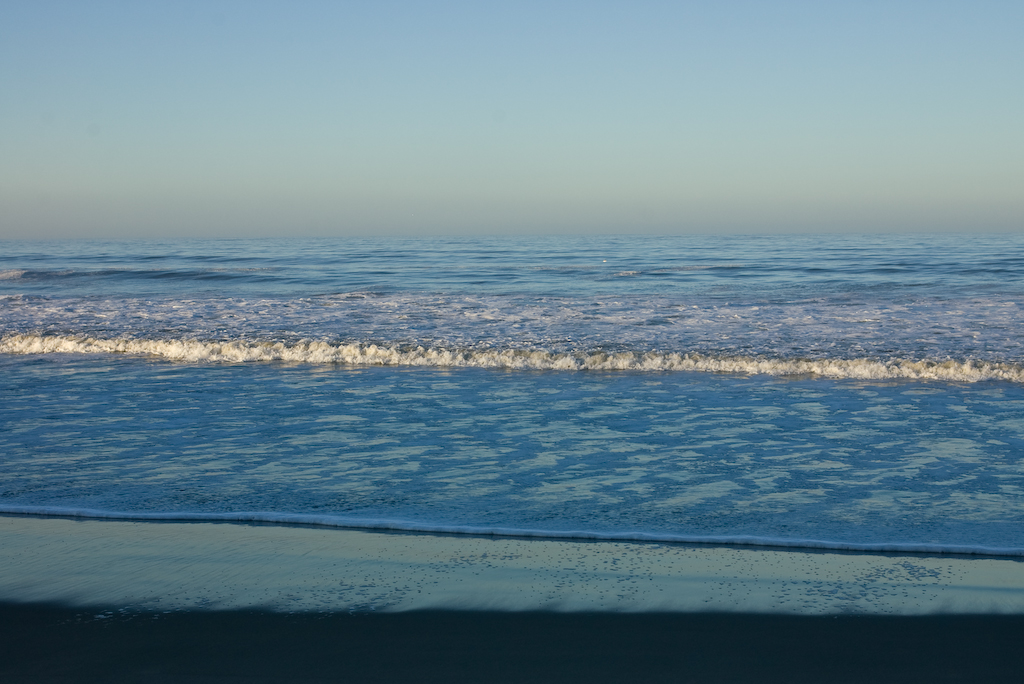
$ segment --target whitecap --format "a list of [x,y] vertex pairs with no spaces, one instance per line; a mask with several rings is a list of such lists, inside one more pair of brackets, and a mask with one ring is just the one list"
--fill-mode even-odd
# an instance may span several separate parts
[[151,356],[182,362],[219,362],[236,363],[277,361],[318,364],[493,368],[510,370],[701,372],[781,376],[807,376],[839,379],[882,380],[898,379],[949,382],[975,382],[996,380],[1018,383],[1024,382],[1024,366],[1015,363],[966,360],[897,359],[884,361],[867,358],[832,358],[812,359],[739,356],[719,356],[680,352],[554,352],[531,348],[469,349],[360,343],[334,343],[308,340],[290,344],[270,341],[208,341],[192,339],[146,339],[20,334],[0,338],[0,353],[17,354],[119,354]]

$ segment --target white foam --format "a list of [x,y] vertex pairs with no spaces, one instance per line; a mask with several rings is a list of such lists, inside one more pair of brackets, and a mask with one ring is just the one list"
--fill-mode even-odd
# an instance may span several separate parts
[[24,275],[26,271],[22,269],[9,269],[5,270],[0,270],[0,280],[12,280],[17,279]]
[[[118,339],[268,340],[296,343],[302,340],[357,341],[448,349],[541,349],[555,353],[573,353],[581,350],[651,351],[694,351],[718,357],[879,359],[971,359],[1015,363],[1024,362],[1024,316],[1019,306],[1000,297],[977,297],[954,301],[936,298],[913,302],[805,300],[781,303],[750,301],[731,304],[699,297],[631,295],[627,296],[596,295],[584,297],[404,292],[380,293],[358,291],[307,297],[166,297],[42,296],[37,292],[23,292],[22,299],[0,299],[0,336],[33,333]],[[8,291],[22,281],[10,280]]]
[[1024,548],[915,543],[859,543],[838,541],[750,536],[660,534],[636,532],[603,532],[580,530],[544,530],[504,527],[432,524],[388,519],[359,519],[338,516],[269,512],[129,512],[65,507],[0,505],[0,514],[42,516],[104,520],[182,522],[261,523],[288,525],[304,525],[345,529],[503,537],[576,541],[629,541],[640,542],[702,544],[724,546],[750,546],[874,553],[905,553],[965,555],[1024,558]]
[[951,382],[1007,381],[1017,383],[1024,382],[1024,365],[1001,362],[938,360],[809,359],[770,358],[739,356],[711,356],[694,353],[609,353],[599,352],[558,353],[533,349],[457,349],[392,346],[360,343],[336,344],[320,341],[304,341],[292,344],[264,341],[208,341],[188,339],[165,340],[49,335],[10,335],[0,339],[0,354],[112,354],[145,355],[183,362],[221,362],[234,363],[279,361],[314,364],[331,364],[493,368],[501,369],[582,371],[589,370],[680,371],[782,376],[803,375],[842,379],[882,380],[899,379]]

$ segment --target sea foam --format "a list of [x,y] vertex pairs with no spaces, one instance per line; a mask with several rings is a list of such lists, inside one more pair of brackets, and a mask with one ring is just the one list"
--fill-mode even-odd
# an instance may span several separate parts
[[522,370],[601,371],[669,371],[726,373],[750,375],[797,376],[802,375],[841,379],[879,380],[899,379],[950,382],[1006,381],[1024,383],[1024,366],[1012,363],[965,360],[900,359],[885,361],[866,358],[829,358],[813,359],[710,355],[679,352],[553,352],[537,349],[460,349],[363,343],[335,344],[323,341],[303,341],[291,344],[269,341],[209,341],[190,339],[142,339],[28,334],[6,336],[0,340],[0,354],[121,354],[157,357],[173,361],[234,363],[279,361],[292,363],[445,367],[468,367]]

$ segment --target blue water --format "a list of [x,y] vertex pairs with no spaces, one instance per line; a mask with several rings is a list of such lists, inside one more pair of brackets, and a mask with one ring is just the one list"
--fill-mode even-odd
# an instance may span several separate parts
[[709,539],[841,548],[919,548],[1024,554],[1024,316],[1024,237],[866,236],[589,238],[3,243],[0,265],[0,511],[74,513],[100,516],[303,520],[325,524],[614,538]]

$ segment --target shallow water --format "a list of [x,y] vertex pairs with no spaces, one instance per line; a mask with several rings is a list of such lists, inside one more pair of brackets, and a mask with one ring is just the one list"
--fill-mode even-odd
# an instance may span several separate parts
[[0,260],[0,511],[73,512],[83,515],[301,520],[336,525],[606,538],[704,539],[806,546],[1024,554],[1024,354],[1021,350],[1024,238],[870,237],[281,241],[44,244],[11,242]]

